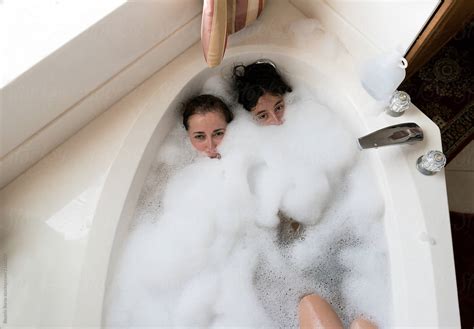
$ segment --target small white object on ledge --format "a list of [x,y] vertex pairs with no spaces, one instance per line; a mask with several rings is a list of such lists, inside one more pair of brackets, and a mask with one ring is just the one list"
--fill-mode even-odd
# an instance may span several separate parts
[[392,52],[384,53],[365,61],[360,68],[360,77],[361,83],[365,90],[375,99],[379,101],[383,101],[385,106],[387,105],[393,93],[394,93],[405,77],[405,70],[408,65],[407,61],[399,51],[393,51]]

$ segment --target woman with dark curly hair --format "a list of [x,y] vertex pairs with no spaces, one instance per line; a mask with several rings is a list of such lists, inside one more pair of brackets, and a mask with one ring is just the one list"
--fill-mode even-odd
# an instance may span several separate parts
[[238,92],[238,101],[247,111],[251,112],[253,116],[260,125],[279,125],[283,123],[283,118],[285,110],[285,105],[284,96],[287,92],[291,92],[292,88],[286,83],[278,71],[275,64],[267,60],[260,60],[252,64],[246,66],[241,64],[234,67],[233,72],[234,87]]

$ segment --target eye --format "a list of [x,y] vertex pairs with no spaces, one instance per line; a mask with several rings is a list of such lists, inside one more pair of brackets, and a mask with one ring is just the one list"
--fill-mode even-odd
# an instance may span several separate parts
[[258,115],[256,116],[258,117],[256,117],[258,121],[266,120],[268,118],[268,114],[266,113],[262,113]]
[[275,108],[275,112],[279,112],[284,110],[284,106],[285,105],[281,104],[279,105]]
[[196,135],[193,137],[197,140],[201,141],[205,139],[205,136],[203,135]]
[[217,132],[213,135],[216,136],[223,136],[225,132],[225,131],[222,130]]

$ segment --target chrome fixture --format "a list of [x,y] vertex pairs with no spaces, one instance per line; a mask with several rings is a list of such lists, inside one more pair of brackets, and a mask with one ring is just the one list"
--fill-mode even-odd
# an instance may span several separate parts
[[358,139],[360,148],[362,149],[375,148],[383,146],[391,145],[404,144],[412,144],[423,140],[423,131],[417,124],[413,123],[403,123],[383,128]]
[[431,175],[435,174],[441,170],[446,164],[446,158],[444,154],[439,151],[433,150],[418,158],[416,164],[417,168],[422,174],[427,175]]
[[407,92],[399,91],[395,91],[390,99],[388,107],[386,109],[386,113],[390,115],[391,116],[396,117],[400,116],[410,107],[411,101],[410,97]]

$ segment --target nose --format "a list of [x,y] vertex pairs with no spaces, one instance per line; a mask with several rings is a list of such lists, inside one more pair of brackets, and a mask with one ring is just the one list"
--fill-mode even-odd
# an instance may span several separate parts
[[283,122],[282,118],[278,117],[277,114],[272,112],[270,115],[270,118],[268,122],[269,125],[281,125]]
[[217,144],[214,140],[213,138],[209,138],[207,142],[206,149],[206,154],[207,152],[208,156],[212,156],[216,154],[217,153],[216,148]]

